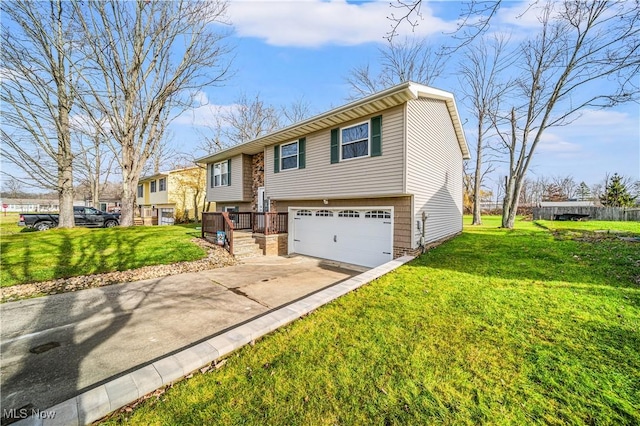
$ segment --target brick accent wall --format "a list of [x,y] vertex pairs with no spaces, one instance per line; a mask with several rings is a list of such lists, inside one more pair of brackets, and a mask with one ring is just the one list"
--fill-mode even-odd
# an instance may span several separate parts
[[258,211],[257,206],[258,192],[258,188],[264,186],[264,152],[252,155],[251,168],[251,174],[252,178],[251,183],[251,211],[256,212]]
[[283,256],[288,254],[288,234],[283,234],[272,235],[256,234],[253,235],[255,240],[259,246],[263,250],[263,254],[269,256],[277,255],[278,256]]

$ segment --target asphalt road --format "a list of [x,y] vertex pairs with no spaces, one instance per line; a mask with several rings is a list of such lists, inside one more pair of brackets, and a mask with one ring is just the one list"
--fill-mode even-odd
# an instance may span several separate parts
[[103,287],[15,302],[0,305],[1,406],[3,410],[24,408],[44,410],[98,384],[140,367],[168,354],[210,337],[228,328],[332,284],[342,281],[361,272],[307,257],[262,257],[247,260],[245,264],[213,270]]

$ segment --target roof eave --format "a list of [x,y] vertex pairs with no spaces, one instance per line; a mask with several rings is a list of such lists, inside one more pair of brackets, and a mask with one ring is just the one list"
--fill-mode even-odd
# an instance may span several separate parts
[[445,100],[454,126],[457,139],[464,159],[469,159],[470,155],[453,95],[448,92],[411,82],[406,82],[310,118],[261,137],[223,150],[195,160],[196,163],[209,163],[242,154],[253,155],[263,151],[266,146],[294,140],[310,133],[339,125],[352,120],[403,104],[419,97]]

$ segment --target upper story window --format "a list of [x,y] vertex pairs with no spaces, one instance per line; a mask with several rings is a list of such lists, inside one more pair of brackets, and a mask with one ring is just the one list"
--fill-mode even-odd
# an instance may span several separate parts
[[305,154],[306,138],[302,137],[298,141],[280,145],[274,145],[273,149],[274,169],[274,174],[284,170],[305,169],[306,165]]
[[299,153],[298,145],[298,141],[292,143],[281,145],[281,170],[294,169],[298,169],[298,151]]
[[160,179],[159,180],[159,191],[166,191],[166,178],[162,178]]
[[341,129],[340,151],[342,160],[367,156],[369,156],[369,123],[365,122],[349,127]]
[[215,163],[213,166],[213,187],[228,186],[229,184],[229,168],[228,161],[224,161],[219,163]]
[[150,191],[151,193],[155,193],[156,192],[156,188],[157,182],[158,181],[154,180],[150,182]]
[[137,188],[137,194],[138,198],[142,198],[143,196],[143,185],[141,184],[139,184]]

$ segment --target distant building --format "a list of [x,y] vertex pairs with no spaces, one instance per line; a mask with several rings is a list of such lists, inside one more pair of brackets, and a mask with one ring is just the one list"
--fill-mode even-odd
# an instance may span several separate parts
[[0,202],[3,212],[24,213],[47,212],[59,211],[59,203],[58,199],[40,199],[36,198],[32,199],[22,198],[3,198]]
[[568,201],[540,201],[540,207],[594,207],[595,205],[594,201],[591,200],[587,201],[568,200]]

